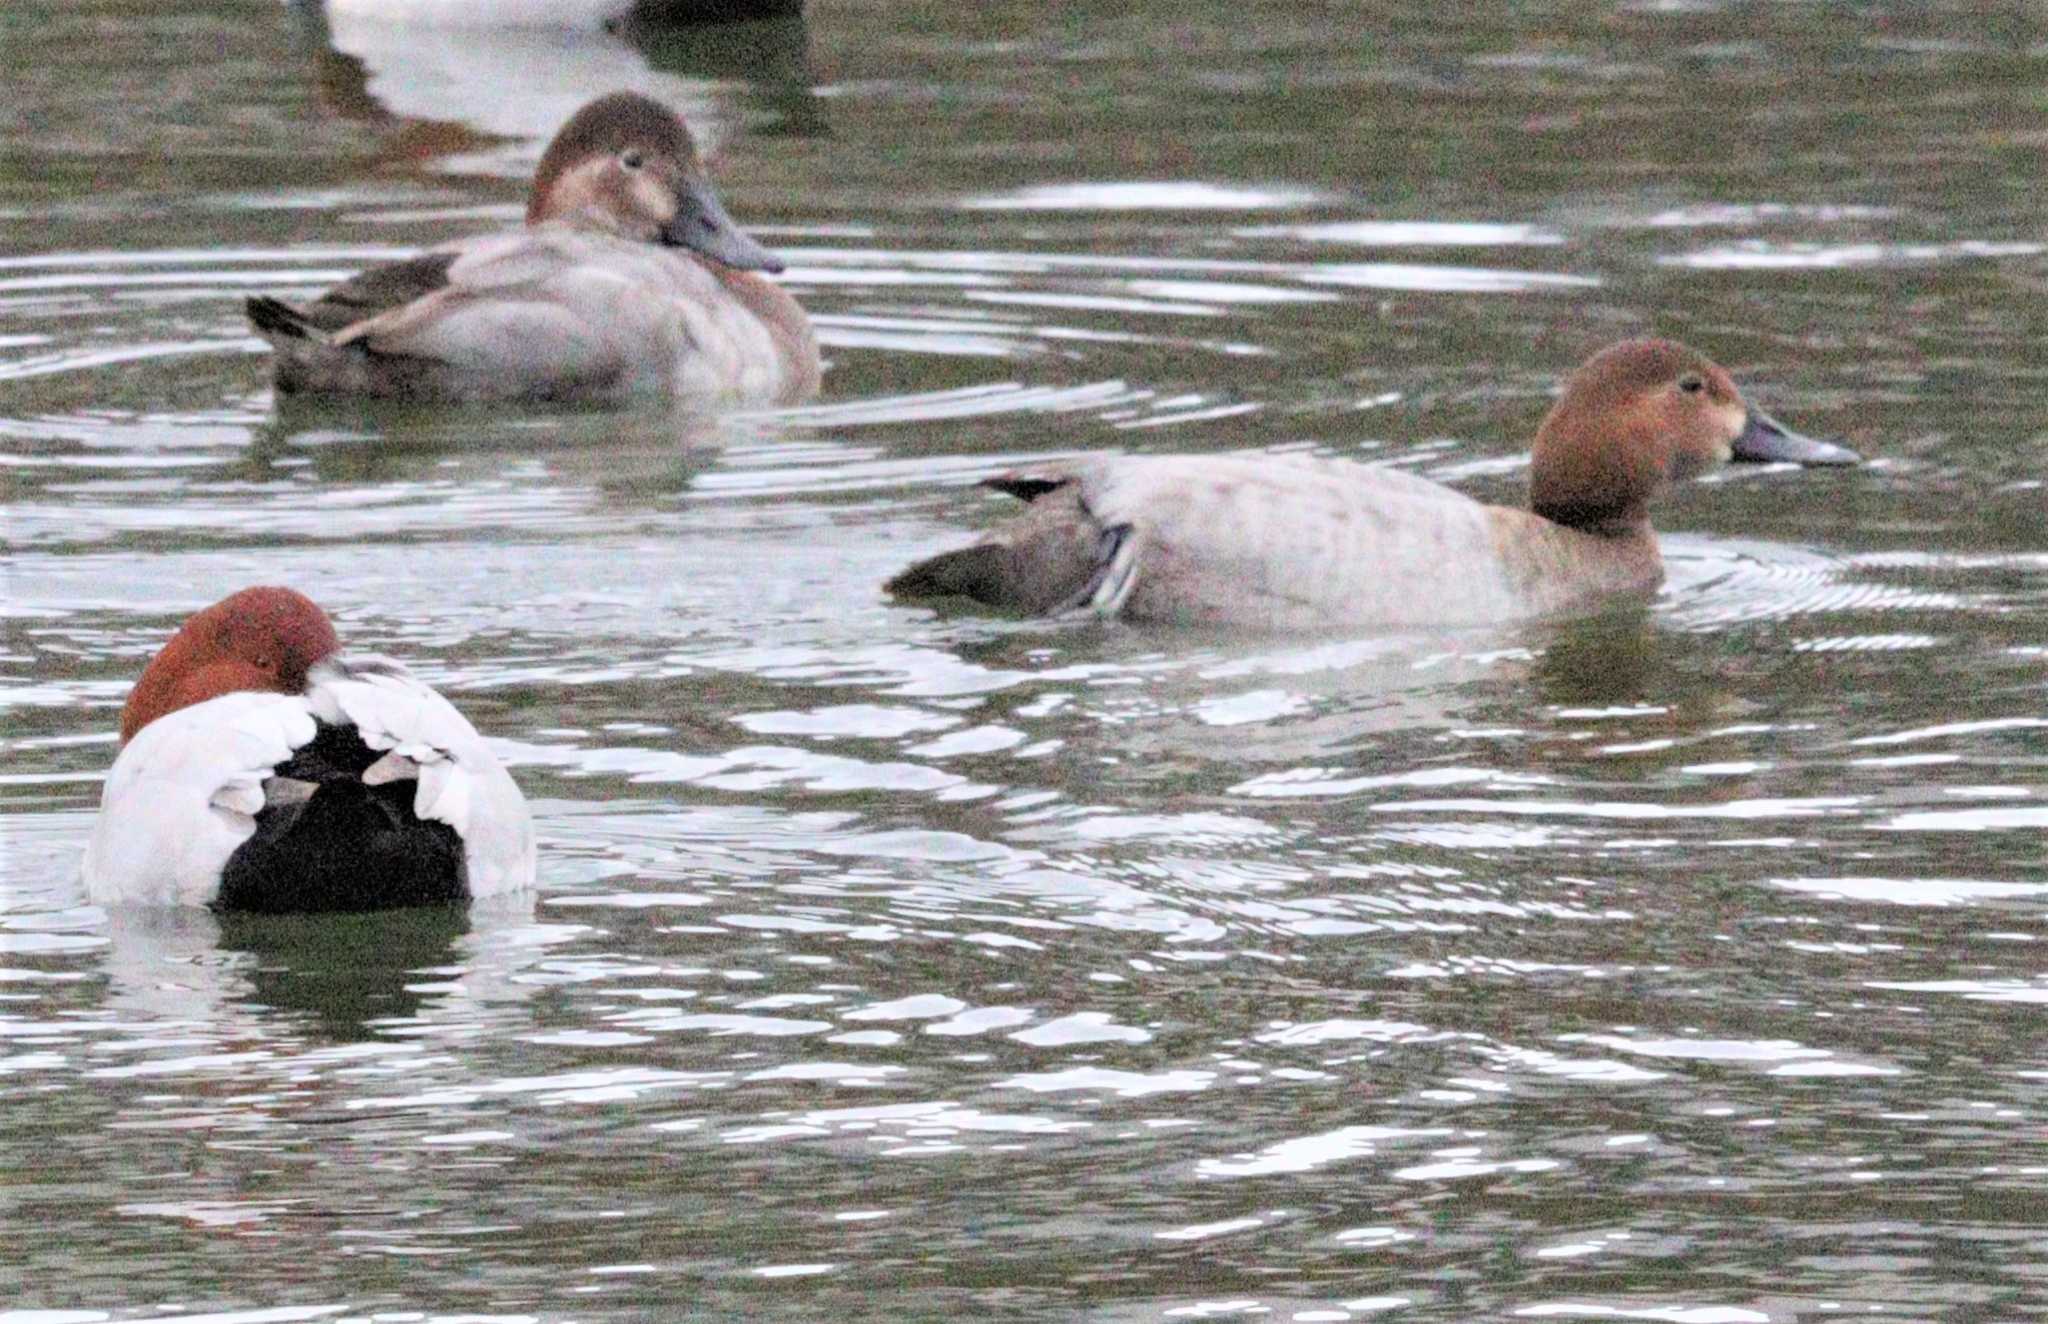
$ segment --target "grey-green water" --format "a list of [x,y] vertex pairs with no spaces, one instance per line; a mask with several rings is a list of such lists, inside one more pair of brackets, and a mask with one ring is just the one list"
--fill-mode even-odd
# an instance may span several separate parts
[[[0,1322],[185,1320],[1630,1319],[1716,1324],[1844,1318],[2006,1320],[2048,1315],[2047,548],[2043,520],[2048,33],[2025,7],[1951,4],[812,4],[806,21],[620,38],[487,38],[380,29],[261,1],[15,0],[0,9],[0,678]],[[941,618],[882,600],[881,578],[999,513],[970,480],[1017,457],[1080,449],[1302,448],[1399,462],[1495,500],[1518,499],[1524,446],[1559,375],[1600,343],[1644,331],[1683,336],[1727,362],[1767,407],[1874,457],[1854,473],[1745,472],[1683,491],[1660,511],[1674,574],[1652,606],[1559,626],[1429,637],[1257,640]],[[652,414],[277,409],[240,297],[309,291],[367,261],[514,216],[538,141],[586,95],[626,83],[661,93],[720,145],[725,200],[786,256],[832,361],[817,407],[694,436]],[[84,904],[75,873],[127,681],[183,613],[253,581],[292,582],[333,609],[351,645],[407,657],[495,737],[537,806],[542,884],[530,905],[465,914],[255,923],[110,917]]]

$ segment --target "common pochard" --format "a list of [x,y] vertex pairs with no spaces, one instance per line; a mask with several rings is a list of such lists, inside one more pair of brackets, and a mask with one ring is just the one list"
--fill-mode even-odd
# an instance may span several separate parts
[[442,697],[389,658],[344,655],[330,618],[308,598],[285,587],[245,588],[189,618],[143,671],[122,712],[121,748],[108,777],[83,864],[89,897],[102,905],[206,906],[249,911],[358,911],[486,897],[525,888],[535,879],[535,850],[529,813],[521,792],[469,722]]
[[1529,510],[1490,505],[1408,472],[1338,459],[1247,454],[1188,456],[1106,455],[1024,469],[988,480],[985,485],[1028,502],[1025,513],[971,546],[923,561],[890,580],[887,590],[908,600],[959,597],[1026,615],[1083,613],[1141,621],[1287,629],[1345,626],[1419,627],[1508,621],[1570,612],[1619,594],[1647,594],[1663,580],[1662,558],[1647,513],[1665,487],[1731,460],[1846,466],[1861,458],[1842,446],[1801,436],[1746,402],[1725,370],[1698,352],[1667,340],[1634,340],[1603,349],[1577,370],[1538,430],[1532,455]]
[[579,110],[554,137],[537,166],[524,227],[443,244],[416,257],[370,268],[302,307],[265,295],[247,300],[248,319],[274,348],[278,390],[422,400],[600,400],[657,395],[704,406],[789,404],[816,391],[821,367],[811,322],[794,298],[758,273],[781,271],[781,261],[736,226],[712,190],[686,125],[672,110],[640,94],[621,92],[599,98]]

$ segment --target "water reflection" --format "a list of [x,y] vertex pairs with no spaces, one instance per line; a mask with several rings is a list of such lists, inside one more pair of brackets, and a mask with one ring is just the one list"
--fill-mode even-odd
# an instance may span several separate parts
[[447,24],[434,20],[431,6],[303,5],[291,7],[301,44],[311,53],[320,104],[328,113],[376,126],[385,137],[385,153],[396,160],[439,160],[463,170],[525,177],[543,145],[582,104],[612,91],[634,90],[674,107],[687,118],[702,147],[714,152],[744,123],[774,135],[805,137],[825,132],[825,120],[811,90],[807,33],[801,13],[733,23],[552,26]]
[[103,969],[108,982],[108,1004],[132,1016],[145,1036],[185,1033],[201,1046],[309,1038],[317,1043],[345,1043],[419,1034],[419,1027],[447,1018],[473,1028],[496,1005],[519,1002],[532,994],[521,969],[572,931],[536,927],[534,898],[530,896],[476,904],[351,915],[265,916],[126,907],[108,911]]
[[382,484],[495,478],[516,483],[526,475],[546,474],[572,502],[575,492],[629,494],[650,498],[687,491],[727,445],[771,443],[782,431],[772,417],[720,416],[652,405],[623,409],[557,408],[552,410],[475,408],[452,416],[448,410],[393,402],[320,400],[285,396],[273,414],[256,427],[235,471],[252,479],[302,477],[306,467],[321,484]]
[[1670,664],[1665,655],[1666,644],[1649,612],[1645,608],[1622,606],[1613,611],[1556,625],[1546,639],[1533,673],[1547,702],[1562,707],[1599,706],[1640,702],[1646,694],[1664,691]]
[[248,986],[247,1001],[281,1013],[306,1012],[317,1038],[343,1042],[374,1037],[378,1023],[417,1017],[424,997],[419,982],[436,974],[457,974],[455,945],[470,929],[466,906],[440,906],[358,916],[223,916],[218,941],[222,952],[238,954],[237,971]]

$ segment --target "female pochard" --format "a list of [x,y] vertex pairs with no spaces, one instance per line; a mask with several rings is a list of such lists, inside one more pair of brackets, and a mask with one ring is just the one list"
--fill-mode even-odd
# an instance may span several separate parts
[[1025,614],[1087,613],[1133,620],[1289,629],[1328,626],[1423,626],[1494,622],[1569,612],[1617,594],[1649,592],[1662,580],[1662,561],[1648,517],[1650,502],[1670,484],[1734,459],[1837,466],[1859,462],[1854,451],[1793,433],[1745,401],[1723,368],[1670,340],[1638,340],[1611,346],[1580,366],[1539,428],[1532,453],[1529,510],[1489,505],[1407,472],[1335,459],[1244,454],[1217,456],[1099,456],[1016,471],[986,485],[1030,503],[1022,516],[972,546],[918,563],[889,582],[891,593],[916,600],[957,596]]
[[146,668],[123,708],[120,751],[109,774],[83,866],[89,896],[99,904],[187,905],[258,911],[354,911],[491,896],[531,885],[536,855],[525,799],[472,726],[447,701],[388,658],[343,656],[332,623],[316,604],[288,588],[245,589],[190,617]]
[[370,268],[301,308],[268,296],[248,299],[248,318],[275,349],[278,390],[426,400],[599,400],[651,394],[704,405],[789,403],[815,392],[821,367],[810,321],[794,299],[756,272],[782,270],[779,260],[736,227],[712,191],[684,122],[673,111],[639,94],[616,92],[585,105],[554,137],[537,167],[524,227],[450,242],[411,259]]

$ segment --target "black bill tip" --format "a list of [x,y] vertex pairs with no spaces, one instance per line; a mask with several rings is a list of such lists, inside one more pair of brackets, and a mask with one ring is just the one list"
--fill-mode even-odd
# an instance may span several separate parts
[[1861,463],[1863,457],[1855,451],[1835,443],[1806,436],[1792,430],[1757,408],[1750,406],[1745,427],[1733,442],[1732,457],[1735,461],[1767,463],[1777,462],[1811,466],[1849,466]]

